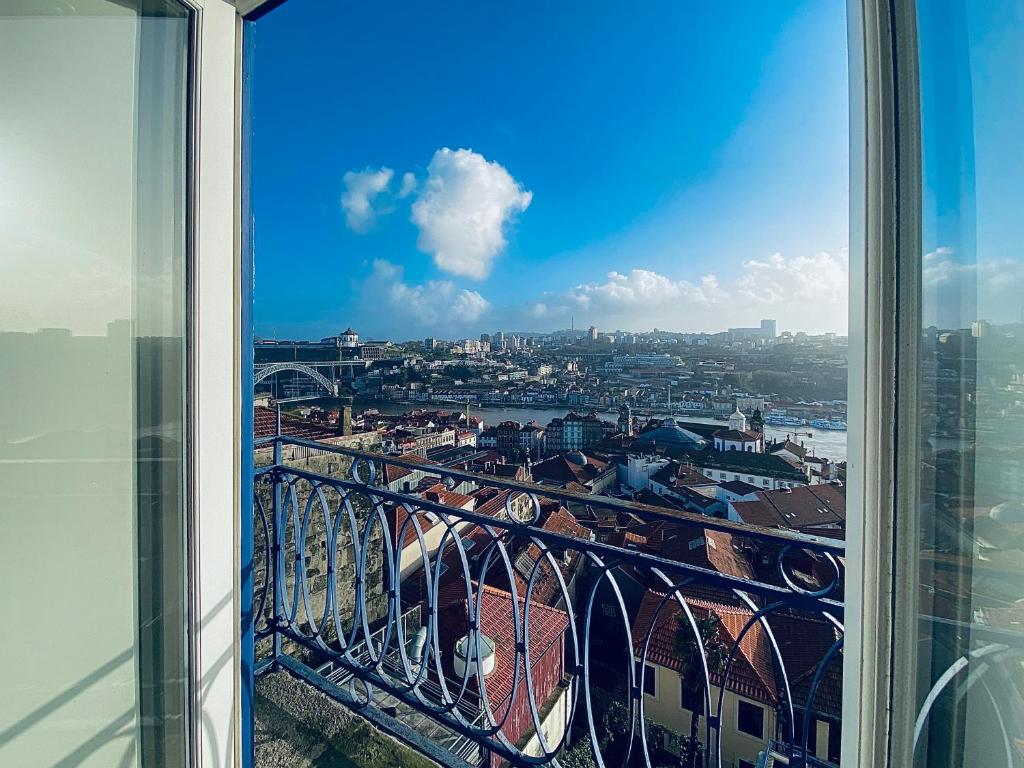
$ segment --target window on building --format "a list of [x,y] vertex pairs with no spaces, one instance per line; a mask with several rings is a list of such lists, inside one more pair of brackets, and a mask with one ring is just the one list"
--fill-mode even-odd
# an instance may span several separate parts
[[704,693],[703,689],[695,691],[687,686],[682,676],[680,679],[680,697],[681,707],[690,712],[704,713]]
[[746,760],[740,759],[738,763],[738,768],[756,768],[754,763]]
[[841,735],[842,727],[840,723],[830,722],[828,725],[828,750],[827,759],[831,762],[838,764],[840,760],[841,744]]
[[764,709],[760,706],[744,700],[738,701],[737,722],[737,729],[741,732],[759,739],[763,739],[764,729]]
[[644,664],[643,689],[645,695],[656,696],[656,669],[652,665]]

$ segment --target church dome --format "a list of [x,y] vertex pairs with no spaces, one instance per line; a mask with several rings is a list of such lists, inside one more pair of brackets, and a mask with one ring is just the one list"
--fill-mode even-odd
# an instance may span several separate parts
[[567,460],[580,466],[586,466],[588,462],[586,457],[581,451],[571,451],[566,456]]
[[661,426],[640,435],[633,445],[639,447],[651,446],[666,447],[677,447],[687,449],[699,449],[704,447],[705,441],[700,435],[680,427],[674,418],[668,418],[663,421]]

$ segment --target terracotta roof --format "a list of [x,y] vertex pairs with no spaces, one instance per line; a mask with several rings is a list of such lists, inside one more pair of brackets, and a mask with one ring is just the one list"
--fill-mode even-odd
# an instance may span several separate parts
[[576,483],[584,487],[609,469],[609,463],[590,456],[584,456],[586,464],[577,464],[564,455],[556,455],[532,466],[532,473],[535,480],[545,480],[565,484]]
[[[635,654],[640,657],[648,629],[654,624],[646,661],[680,672],[684,671],[684,661],[677,648],[677,635],[680,625],[679,621],[684,615],[675,598],[670,598],[658,614],[664,595],[650,589],[644,596],[633,624],[632,635]],[[769,640],[759,623],[745,634],[729,672],[727,688],[743,696],[770,704],[778,701]],[[714,614],[719,620],[719,637],[730,649],[736,645],[736,639],[752,615],[749,610],[716,602],[684,597],[697,621]],[[711,672],[711,684],[721,684],[721,672]]]
[[[286,436],[314,440],[322,440],[339,437],[338,432],[325,429],[320,426],[287,416],[282,415],[281,424],[281,433]],[[254,406],[254,438],[270,437],[276,435],[276,410],[265,406]]]
[[[836,638],[834,628],[823,619],[789,613],[777,613],[768,615],[767,621],[779,646],[779,651],[785,665],[796,707],[804,708],[815,672]],[[727,688],[735,693],[773,705],[779,701],[782,689],[781,678],[776,679],[775,662],[767,634],[758,622],[744,636],[729,674]],[[658,614],[647,657],[648,661],[678,671],[683,671],[683,661],[677,649],[676,636],[682,611],[673,597]],[[690,597],[683,597],[697,620],[714,614],[719,620],[720,638],[731,648],[736,645],[736,639],[753,614],[746,608]],[[835,718],[841,715],[842,681],[842,656],[838,654],[825,672],[814,702],[815,710]],[[663,593],[650,590],[645,594],[633,625],[634,652],[639,656],[646,633],[663,598]],[[721,673],[711,672],[711,682],[716,685],[721,683]]]
[[728,533],[699,528],[691,525],[671,524],[663,529],[663,541],[660,555],[667,559],[715,571],[722,574],[743,579],[754,579],[754,574],[748,560],[735,548],[732,535]]
[[[484,584],[479,620],[480,631],[495,642],[495,669],[486,679],[487,694],[494,714],[499,719],[510,701],[515,670],[517,637],[511,593]],[[451,664],[456,641],[468,633],[467,613],[467,591],[465,583],[460,579],[443,586],[438,595],[439,621],[438,628],[445,664],[454,680]],[[569,618],[567,612],[530,601],[529,631],[531,666],[535,668],[568,628]],[[525,666],[522,657],[519,662],[521,690],[525,691]],[[476,582],[471,582],[472,604],[475,609],[479,586]],[[518,600],[519,618],[521,623],[526,603],[521,595]]]
[[761,435],[748,431],[740,431],[731,429],[727,429],[720,432],[715,432],[714,438],[734,442],[756,442],[761,439]]
[[618,531],[607,535],[605,542],[613,546],[625,549],[637,549],[647,544],[647,539],[644,535],[630,531]]
[[[563,597],[560,585],[550,563],[537,545],[521,537],[516,537],[509,548],[515,574],[517,594],[524,597],[537,562],[542,559],[542,564],[537,570],[531,600],[546,605],[556,605]],[[565,507],[555,504],[542,506],[542,520],[539,527],[547,531],[587,541],[591,538],[590,531],[579,523]],[[582,552],[570,548],[563,552],[552,547],[551,554],[567,585],[571,580],[580,563]],[[498,567],[494,572],[493,585],[503,588],[509,588],[506,569]]]
[[[384,458],[384,480],[385,484],[389,485],[413,473],[412,469],[388,463]],[[395,458],[411,463],[429,466],[431,462],[416,454],[412,453],[403,453]]]
[[846,511],[846,501],[844,491],[841,487],[829,484],[819,484],[772,491],[758,491],[756,501],[733,502],[733,507],[743,522],[759,526],[796,529],[815,528],[830,525],[845,527]]
[[806,455],[807,451],[805,447],[790,440],[786,440],[780,443],[770,444],[767,449],[769,453],[775,453],[784,451],[788,451],[793,454],[802,459]]
[[675,461],[671,461],[651,476],[651,480],[673,488],[695,485],[707,485],[715,482],[696,469]]
[[472,510],[475,505],[475,500],[473,497],[447,489],[443,483],[436,483],[420,493],[425,499],[448,506],[463,509]]

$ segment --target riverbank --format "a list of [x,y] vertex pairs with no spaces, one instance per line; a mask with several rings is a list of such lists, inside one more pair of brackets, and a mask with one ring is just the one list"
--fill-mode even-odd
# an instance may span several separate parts
[[[781,427],[765,426],[765,434],[770,439],[783,440],[788,438],[804,444],[815,456],[824,457],[834,461],[845,461],[847,454],[846,432],[823,430],[805,427]],[[518,406],[470,405],[470,413],[483,417],[487,425],[492,426],[503,421],[510,420],[525,423],[535,421],[543,427],[553,418],[564,415],[573,409],[562,406],[540,404],[527,407]],[[465,412],[466,404],[452,403],[410,403],[356,400],[353,407],[356,412],[374,408],[382,413],[398,415],[417,409],[429,409]],[[705,416],[687,416],[679,414],[671,414],[676,420],[724,426],[724,422]],[[602,418],[614,422],[618,417],[618,411],[594,409]],[[652,418],[666,418],[669,414],[655,413]],[[576,412],[589,412],[589,408],[578,408]]]

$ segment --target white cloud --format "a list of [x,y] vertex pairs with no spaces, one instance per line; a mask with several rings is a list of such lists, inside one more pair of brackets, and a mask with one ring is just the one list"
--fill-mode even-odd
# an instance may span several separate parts
[[417,186],[417,180],[414,174],[410,172],[403,173],[400,189],[397,195],[399,199],[404,199],[414,192]]
[[[372,274],[364,288],[364,295],[372,302],[377,316],[386,315],[380,319],[382,324],[389,324],[398,321],[403,329],[427,332],[443,329],[452,330],[472,330],[471,326],[490,310],[489,302],[478,292],[460,288],[448,280],[432,280],[420,285],[410,285],[405,282],[402,268],[385,260],[374,260]],[[410,324],[415,324],[416,329],[409,329]]]
[[647,269],[633,269],[627,274],[612,271],[608,273],[606,282],[598,284],[580,284],[569,292],[569,298],[583,309],[600,317],[627,315],[634,312],[643,312],[652,315],[668,312],[674,313],[684,303],[691,306],[711,307],[722,297],[714,275],[705,275],[697,286],[685,280],[676,281]]
[[764,308],[778,308],[803,307],[805,313],[821,311],[832,317],[839,315],[845,328],[848,305],[849,273],[847,249],[842,249],[836,254],[821,251],[811,256],[798,256],[787,259],[777,252],[766,261],[748,260],[742,263],[743,273],[736,281],[735,292],[737,300]]
[[374,208],[374,200],[379,194],[387,189],[393,176],[393,170],[386,167],[375,169],[368,167],[361,171],[349,171],[344,174],[343,179],[345,190],[341,199],[341,204],[346,216],[347,225],[355,232],[364,233],[372,227],[378,212]]
[[523,189],[504,167],[471,150],[442,148],[436,151],[427,169],[428,174],[412,207],[412,220],[419,228],[418,248],[432,255],[437,267],[454,275],[483,279],[490,273],[494,259],[506,248],[505,229],[517,214],[526,210],[532,200],[532,193]]
[[739,277],[724,281],[714,274],[706,274],[696,279],[675,279],[648,269],[636,268],[626,272],[610,271],[604,281],[581,284],[564,293],[548,293],[522,306],[515,315],[524,323],[534,320],[565,323],[571,313],[579,328],[593,323],[606,330],[624,329],[642,331],[658,328],[682,331],[718,331],[730,327],[755,325],[764,317],[777,318],[780,329],[845,332],[847,324],[848,258],[844,248],[838,254],[820,253],[811,256],[786,258],[777,253],[765,260],[746,260]]
[[1008,258],[983,258],[976,261],[958,261],[953,248],[941,247],[924,255],[922,271],[924,321],[927,326],[933,324],[941,328],[964,328],[978,318],[997,323],[1019,322],[1024,308],[1024,260]]

